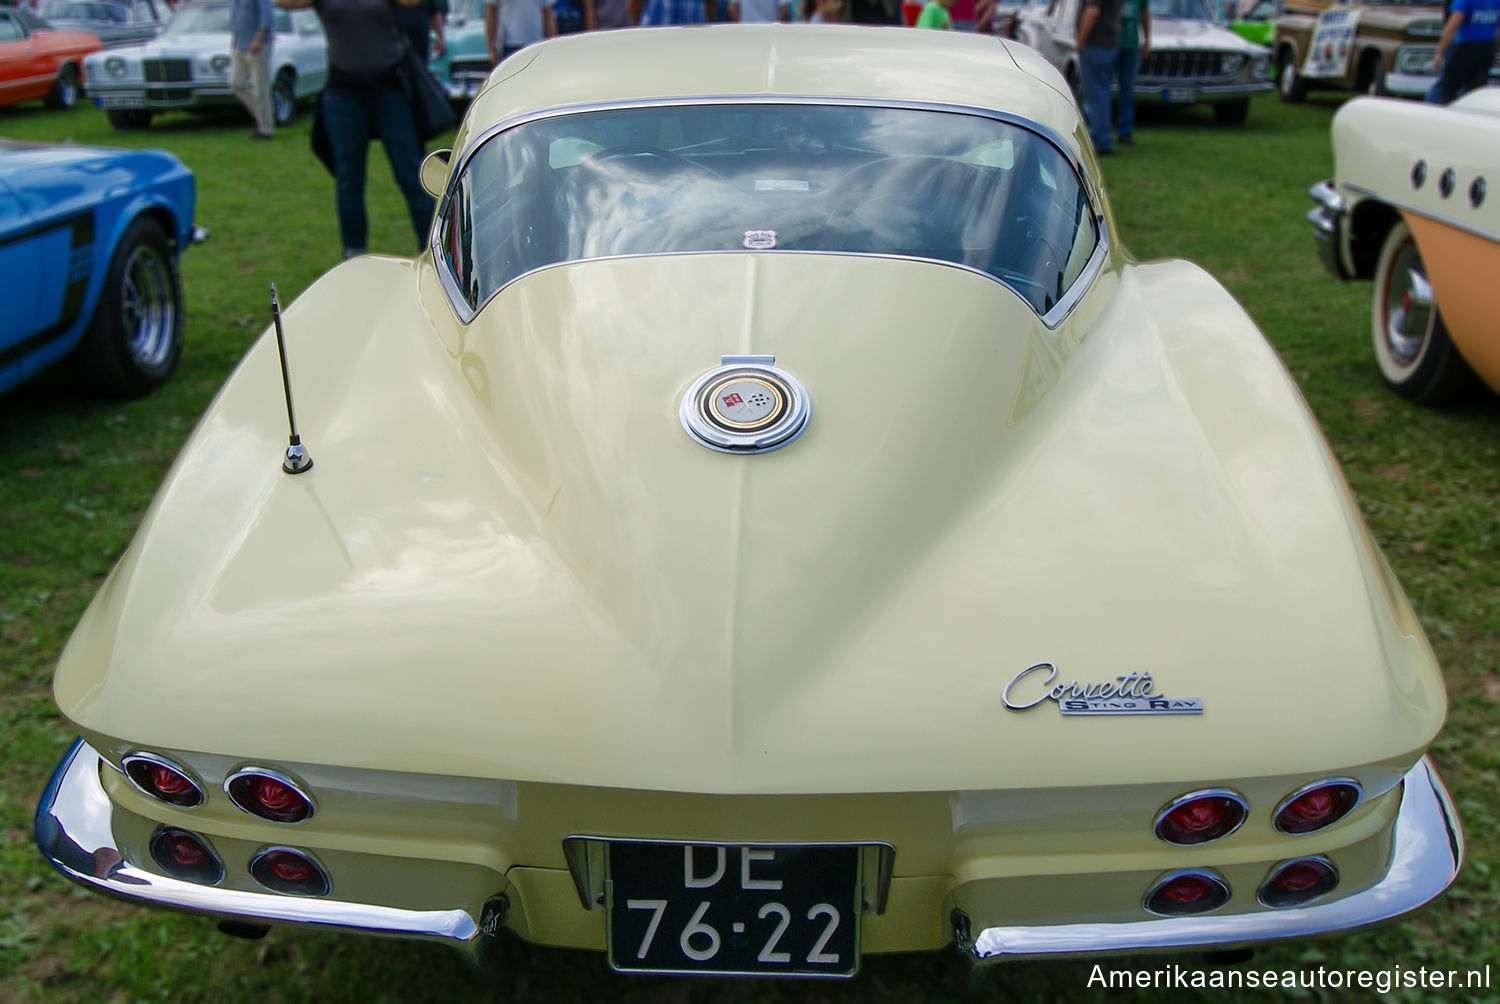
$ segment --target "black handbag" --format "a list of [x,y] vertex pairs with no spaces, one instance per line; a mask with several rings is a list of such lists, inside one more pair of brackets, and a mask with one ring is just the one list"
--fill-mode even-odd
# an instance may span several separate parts
[[452,129],[457,124],[458,119],[448,96],[439,82],[422,62],[417,52],[408,45],[398,66],[404,90],[412,108],[420,140],[424,143]]

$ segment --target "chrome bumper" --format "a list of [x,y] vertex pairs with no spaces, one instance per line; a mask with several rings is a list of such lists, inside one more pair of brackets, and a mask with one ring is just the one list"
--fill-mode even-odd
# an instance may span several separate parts
[[1384,878],[1370,888],[1335,901],[1296,908],[1231,915],[1170,918],[1129,923],[1010,927],[992,927],[965,935],[959,922],[958,945],[977,963],[995,963],[1011,957],[1084,956],[1120,952],[1151,952],[1181,949],[1218,949],[1330,933],[1346,932],[1395,918],[1421,907],[1448,888],[1457,875],[1463,856],[1462,834],[1450,798],[1435,770],[1425,756],[1405,777],[1389,863]]
[[1309,189],[1308,195],[1315,202],[1315,207],[1307,213],[1306,219],[1313,228],[1318,255],[1325,267],[1337,277],[1344,280],[1352,279],[1352,274],[1345,266],[1343,259],[1344,222],[1347,217],[1347,204],[1334,187],[1331,179],[1316,184]]
[[80,738],[64,757],[40,800],[34,829],[40,852],[63,874],[90,889],[133,901],[250,923],[297,923],[361,933],[435,939],[472,949],[481,931],[480,922],[466,910],[417,911],[325,898],[317,899],[216,888],[147,872],[123,861],[112,830],[113,806],[100,780],[101,756]]

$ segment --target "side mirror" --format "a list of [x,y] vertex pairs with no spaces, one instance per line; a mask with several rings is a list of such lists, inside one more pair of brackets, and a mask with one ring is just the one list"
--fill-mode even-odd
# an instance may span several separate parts
[[423,187],[427,192],[435,197],[441,197],[444,191],[448,174],[451,149],[445,148],[433,151],[426,156],[420,167],[420,180]]

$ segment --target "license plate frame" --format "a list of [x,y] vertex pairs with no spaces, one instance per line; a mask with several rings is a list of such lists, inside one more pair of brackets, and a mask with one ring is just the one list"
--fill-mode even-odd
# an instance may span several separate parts
[[106,110],[127,109],[141,109],[145,107],[145,97],[144,92],[136,91],[134,92],[96,94],[100,107]]
[[638,974],[848,979],[857,973],[860,960],[860,922],[865,905],[862,844],[738,844],[673,841],[609,841],[605,879],[606,943],[609,964],[616,972]]
[[1179,88],[1165,88],[1162,92],[1162,98],[1165,103],[1184,104],[1197,102],[1199,98],[1199,92],[1197,88],[1189,87],[1181,87]]

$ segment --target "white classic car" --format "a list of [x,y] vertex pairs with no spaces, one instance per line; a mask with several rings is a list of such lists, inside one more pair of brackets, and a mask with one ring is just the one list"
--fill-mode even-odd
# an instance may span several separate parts
[[[212,109],[240,104],[228,85],[231,65],[230,4],[221,0],[190,0],[179,8],[162,34],[147,44],[99,52],[84,60],[87,91],[117,129],[147,128],[154,114],[167,111]],[[328,66],[325,41],[320,20],[312,10],[288,11],[277,8],[274,14],[274,40],[272,54],[272,105],[276,123],[285,125],[294,118],[298,103],[319,94],[327,81]]]
[[[1273,89],[1269,50],[1215,23],[1206,0],[1150,0],[1151,23],[1149,56],[1139,69],[1135,87],[1136,101],[1172,104],[1211,103],[1217,121],[1227,124],[1242,124],[1248,116],[1251,97]],[[1020,11],[1015,37],[1043,54],[1062,74],[1076,93],[1079,77],[1076,29],[1081,0],[1052,0],[1045,9],[1029,8]]]
[[1309,191],[1317,206],[1309,213],[1322,260],[1339,279],[1371,279],[1371,335],[1374,354],[1382,379],[1394,392],[1419,403],[1441,404],[1467,397],[1479,379],[1500,393],[1500,285],[1500,198],[1488,196],[1489,179],[1500,181],[1500,88],[1477,89],[1447,107],[1360,98],[1341,107],[1331,126],[1336,175]]
[[1447,888],[1463,857],[1459,822],[1426,752],[1446,716],[1444,685],[1419,623],[1371,539],[1297,388],[1234,297],[1191,263],[1136,264],[1124,251],[1077,109],[1060,74],[1024,45],[967,34],[837,26],[731,25],[582,33],[533,45],[500,65],[471,104],[451,150],[431,154],[421,174],[439,203],[427,250],[414,259],[362,255],[326,272],[266,331],[213,402],[57,664],[55,697],[80,735],[39,804],[35,830],[45,856],[86,887],[233,921],[242,934],[283,922],[430,939],[491,959],[503,938],[602,951],[621,972],[851,977],[865,954],[958,948],[972,960],[1236,945],[1349,930],[1411,912]]

